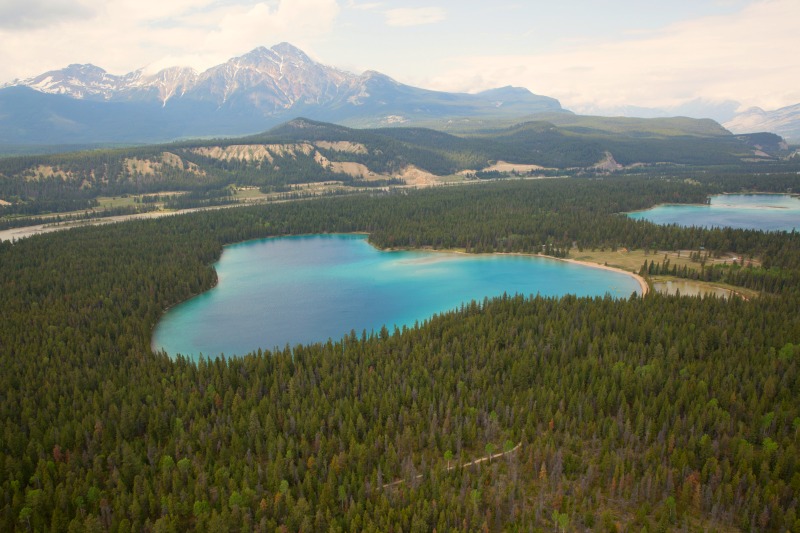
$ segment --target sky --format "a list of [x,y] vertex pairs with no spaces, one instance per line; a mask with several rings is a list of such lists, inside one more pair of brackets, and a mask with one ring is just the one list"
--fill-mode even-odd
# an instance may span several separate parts
[[756,105],[768,111],[800,102],[800,0],[535,0],[131,0],[0,0],[0,84],[78,63],[91,63],[119,75],[144,67],[153,71],[170,65],[190,66],[200,71],[261,46],[290,42],[321,63],[356,73],[374,69],[406,84],[437,90],[471,92],[511,85],[559,99],[564,107],[581,113],[609,111],[628,106],[668,109],[692,102],[696,105],[744,109]]

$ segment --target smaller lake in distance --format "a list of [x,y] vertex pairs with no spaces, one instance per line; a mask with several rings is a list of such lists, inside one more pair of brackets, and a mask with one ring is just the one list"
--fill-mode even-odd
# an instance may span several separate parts
[[640,289],[637,281],[629,275],[546,258],[516,255],[480,255],[417,251],[381,251],[370,245],[365,235],[313,235],[263,239],[227,246],[215,267],[220,281],[216,287],[169,310],[155,328],[152,349],[191,356],[243,355],[256,350],[340,339],[354,330],[360,335],[363,330],[378,332],[384,324],[392,331],[395,326],[412,326],[437,314],[458,308],[463,303],[508,294],[555,296],[563,295],[628,297]]
[[662,205],[646,210],[628,213],[629,218],[648,220],[657,224],[677,224],[683,226],[714,227],[728,227],[740,229],[753,229],[767,231],[789,231],[800,229],[800,199],[789,195],[773,194],[732,194],[711,196],[709,205]]

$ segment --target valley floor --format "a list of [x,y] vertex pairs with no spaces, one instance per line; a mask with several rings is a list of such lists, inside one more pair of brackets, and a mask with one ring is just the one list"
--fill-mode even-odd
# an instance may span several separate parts
[[139,219],[147,219],[188,213],[212,209],[219,209],[225,207],[232,207],[237,204],[233,205],[206,207],[172,211],[155,211],[126,215],[115,216],[81,220],[74,220],[50,223],[0,230],[0,241],[8,241],[17,240],[39,234],[49,233],[89,225],[100,225]]

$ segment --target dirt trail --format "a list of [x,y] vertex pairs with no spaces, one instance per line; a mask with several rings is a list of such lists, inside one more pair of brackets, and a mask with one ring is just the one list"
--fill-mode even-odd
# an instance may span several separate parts
[[[519,449],[522,443],[520,442],[513,448],[505,452],[499,452],[495,454],[488,455],[460,465],[455,464],[446,468],[445,471],[450,471],[456,468],[466,468],[497,458],[513,453]],[[403,479],[399,479],[382,485],[381,489],[390,488],[402,484],[407,480]],[[419,474],[413,479],[421,479],[424,474]]]

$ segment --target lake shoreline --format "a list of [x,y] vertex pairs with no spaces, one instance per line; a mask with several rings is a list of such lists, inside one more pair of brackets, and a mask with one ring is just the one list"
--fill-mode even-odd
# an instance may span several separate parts
[[[563,258],[552,258],[554,259],[571,263],[604,270],[626,274],[634,279],[639,284],[641,292],[640,297],[643,297],[647,295],[649,291],[649,286],[646,280],[641,276],[635,273],[619,268],[592,262]],[[546,258],[550,256],[542,256]]]
[[691,203],[660,203],[650,208],[618,213],[632,220],[648,222],[659,225],[675,225],[683,227],[696,227],[710,230],[714,229],[727,228],[768,232],[781,231],[788,232],[800,229],[800,197],[792,193],[728,193],[710,195],[705,204]]
[[[313,250],[314,265],[330,256],[337,260],[327,272],[342,269],[343,274],[336,274],[341,281],[329,286],[346,287],[347,297],[361,302],[354,308],[352,304],[343,312],[334,300],[330,307],[337,308],[337,318],[325,323],[320,338],[339,338],[338,332],[364,328],[377,331],[382,325],[414,323],[411,302],[426,312],[417,315],[419,320],[459,307],[457,303],[497,296],[505,291],[554,298],[571,295],[594,298],[611,296],[623,300],[635,295],[647,295],[648,287],[645,281],[629,271],[590,262],[557,258],[535,253],[468,253],[463,250],[433,250],[429,248],[382,249],[369,241],[366,233],[328,233],[250,239],[224,246],[235,249],[242,244],[255,243],[254,250],[259,251],[257,267],[246,266],[253,261],[244,261],[246,250],[238,250],[226,260],[226,250],[209,265],[217,271],[219,282],[236,272],[247,274],[243,279],[254,279],[255,273],[247,270],[255,268],[259,271],[271,270],[271,279],[284,279],[280,269],[284,263],[294,269],[290,279],[302,280],[296,287],[274,284],[277,288],[241,291],[236,285],[228,286],[228,294],[219,294],[207,302],[189,304],[192,311],[167,318],[170,310],[199,296],[194,295],[162,312],[161,317],[152,327],[150,348],[152,352],[181,353],[190,357],[200,353],[212,358],[216,353],[237,354],[249,353],[254,347],[313,342],[307,334],[296,336],[294,340],[284,341],[292,327],[287,323],[319,324],[320,310],[327,305],[319,298],[328,292],[316,278],[307,282],[303,276],[296,276],[294,272],[303,270],[288,243],[280,243],[286,239],[313,237],[322,241],[335,240],[315,250],[305,243],[307,250]],[[285,309],[278,315],[267,313],[242,311],[251,302],[286,302],[288,293],[293,301],[308,303],[309,297],[323,304],[313,308]],[[436,295],[453,280],[462,279],[461,267],[450,266],[451,260],[480,270],[501,268],[491,275],[470,273],[462,278],[473,285],[480,279],[480,287],[454,285],[454,292],[447,293],[447,306],[440,309],[431,294]],[[232,323],[244,325],[254,316],[267,317],[255,319],[248,327],[254,332],[227,347],[207,332],[219,327],[228,328]],[[342,257],[328,252],[338,244],[338,239],[357,240],[363,244],[354,245],[363,251],[353,257],[363,262],[354,270],[350,263],[338,261]],[[385,293],[387,273],[394,273],[399,266],[413,270],[396,278],[402,283],[411,283],[395,300],[394,293]],[[364,278],[379,281],[366,292],[353,293],[352,281]],[[188,325],[203,323],[213,316],[213,324],[195,331]],[[577,268],[560,268],[554,261],[577,264]],[[393,251],[380,262],[376,263],[371,256]],[[432,276],[435,286],[430,294],[426,290],[428,276]],[[234,305],[223,298],[234,296],[246,303]],[[210,302],[219,307],[211,312],[201,308]],[[467,296],[460,300],[449,301],[454,294]],[[392,307],[397,307],[403,313],[387,314]],[[435,281],[445,271],[448,281]],[[426,256],[430,258],[421,265],[416,258]],[[192,336],[197,339],[185,344],[180,343]],[[518,274],[519,269],[531,269],[525,274]],[[273,240],[280,241],[275,244],[258,244]],[[385,306],[376,302],[393,302]],[[447,264],[443,267],[428,262]],[[538,262],[536,258],[552,260]],[[603,275],[600,271],[606,271],[610,276]],[[238,270],[230,269],[235,264]]]
[[492,255],[505,256],[535,257],[544,259],[553,260],[624,274],[634,279],[639,285],[642,297],[649,293],[649,286],[646,280],[634,272],[620,268],[594,262],[543,255],[539,253],[513,252],[468,252],[464,249],[438,249],[424,246],[415,248],[393,247],[382,248],[376,245],[369,240],[370,233],[363,231],[355,231],[346,233],[319,233],[280,235],[245,240],[224,245],[223,248],[257,240],[291,237],[298,237],[318,235],[350,235],[367,236],[367,243],[378,251],[388,252],[397,251],[409,251],[432,252],[446,254],[457,254],[469,256]]
[[538,258],[558,261],[624,274],[633,278],[639,285],[641,291],[640,298],[649,293],[649,286],[647,282],[644,278],[633,272],[619,268],[593,262],[566,258],[561,258],[535,253],[513,252],[498,252],[476,253],[468,252],[462,249],[444,249],[422,248],[396,248],[382,249],[369,243],[378,250],[387,251],[426,251],[442,253],[446,253],[461,254],[469,256],[491,255],[506,256],[514,256]]
[[[663,203],[659,203],[647,208],[639,209],[617,213],[624,215],[646,212],[662,207],[675,207],[673,206],[684,207],[741,207],[734,204],[710,204],[711,197],[738,196],[785,196],[800,199],[800,193],[770,192],[724,192],[710,195],[707,199],[708,203],[677,203],[671,202]],[[787,207],[777,206],[758,206],[751,209],[763,209],[767,210],[774,209],[779,210],[788,209]],[[648,220],[646,219],[634,219],[637,220]]]

